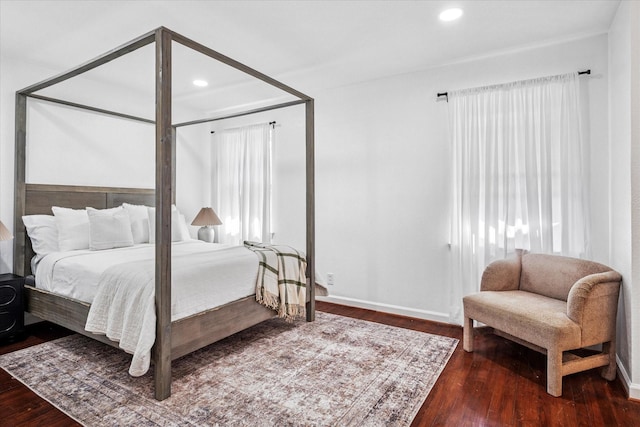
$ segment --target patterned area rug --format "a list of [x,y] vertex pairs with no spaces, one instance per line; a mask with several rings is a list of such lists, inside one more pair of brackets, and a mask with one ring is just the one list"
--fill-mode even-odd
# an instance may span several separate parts
[[127,374],[130,355],[80,335],[72,335],[61,339],[0,356],[0,366],[62,411],[86,426],[368,426],[406,426],[410,424],[457,345],[457,340],[350,318],[319,312],[315,322],[287,323],[279,319],[272,319],[173,362],[172,396],[161,403],[154,399],[152,373],[135,379]]

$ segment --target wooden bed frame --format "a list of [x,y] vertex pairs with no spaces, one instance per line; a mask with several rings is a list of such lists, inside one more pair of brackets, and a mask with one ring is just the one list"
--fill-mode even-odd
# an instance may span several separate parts
[[[274,316],[274,312],[257,303],[254,297],[249,297],[173,322],[171,320],[171,204],[175,202],[175,151],[176,133],[180,127],[261,112],[305,103],[306,142],[306,222],[307,288],[306,319],[312,322],[315,318],[315,286],[310,286],[315,276],[314,157],[314,99],[234,60],[165,28],[161,27],[67,72],[28,87],[16,93],[15,166],[15,210],[14,273],[26,276],[30,273],[30,263],[33,253],[21,216],[33,214],[51,214],[51,206],[108,208],[118,206],[124,202],[156,206],[156,270],[155,274],[156,340],[153,350],[155,398],[161,401],[171,395],[171,361]],[[29,184],[25,182],[26,161],[27,105],[28,97],[131,120],[154,123],[156,128],[156,189],[147,189]],[[221,117],[216,117],[175,124],[171,123],[171,47],[173,41],[226,64],[298,98],[297,100]],[[151,43],[155,43],[156,61],[156,118],[152,120],[38,95],[35,92],[74,77]],[[84,329],[90,304],[25,286],[26,312],[114,346],[118,345],[105,337],[87,333]]]

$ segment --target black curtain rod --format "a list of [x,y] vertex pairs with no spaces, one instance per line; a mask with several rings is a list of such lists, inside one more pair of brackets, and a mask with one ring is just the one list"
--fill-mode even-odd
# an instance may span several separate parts
[[[448,103],[448,92],[443,92],[441,93],[437,93],[437,99],[442,97],[446,97]],[[582,75],[586,74],[589,75],[591,74],[591,70],[589,69],[586,70],[578,72],[578,75]]]
[[[272,121],[268,123],[270,125],[274,127],[275,127],[276,121]],[[214,131],[210,131],[211,134],[213,134],[216,132]]]

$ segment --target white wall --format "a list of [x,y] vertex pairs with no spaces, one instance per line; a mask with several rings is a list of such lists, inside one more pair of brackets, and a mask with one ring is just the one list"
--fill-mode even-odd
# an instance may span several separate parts
[[152,124],[122,119],[41,101],[29,99],[27,111],[26,183],[32,183],[153,188],[155,184],[155,128]]
[[[0,51],[0,105],[0,218],[9,230],[13,230],[14,158],[14,117],[15,91],[60,72],[44,67],[39,64],[27,63],[5,55]],[[12,265],[13,253],[13,241],[0,242],[0,273],[10,272],[14,269]]]
[[629,30],[631,41],[631,83],[630,87],[631,101],[631,174],[632,222],[631,226],[632,240],[632,271],[633,297],[631,305],[631,310],[633,314],[632,325],[632,350],[630,355],[632,372],[629,396],[640,401],[640,2],[629,2],[631,22]]
[[336,284],[330,288],[331,300],[438,320],[448,320],[451,259],[447,244],[449,235],[450,163],[447,133],[447,103],[435,100],[438,92],[591,69],[593,76],[581,78],[590,102],[591,177],[593,258],[605,263],[609,261],[608,235],[609,213],[606,203],[608,199],[607,56],[607,35],[601,35],[585,39],[465,62],[314,93],[316,99],[317,183],[317,242],[318,266],[322,273],[333,272]]
[[[191,223],[201,208],[211,206],[211,183],[209,178],[211,173],[211,148],[209,136],[209,128],[206,123],[178,128],[176,143],[176,205],[185,216],[187,224]],[[191,235],[195,238],[199,227],[189,226]]]
[[640,73],[638,56],[640,49],[638,28],[640,24],[640,6],[637,2],[622,1],[610,29],[609,40],[610,130],[611,152],[610,156],[611,190],[610,210],[611,214],[610,233],[611,265],[624,276],[619,306],[617,350],[623,376],[631,397],[640,398],[640,194],[640,133],[637,128],[640,124],[640,113],[638,106],[640,95]]
[[640,401],[640,2],[628,2],[630,8],[631,24],[629,29],[631,41],[631,83],[630,87],[631,101],[631,152],[630,156],[631,162],[631,196],[632,222],[631,226],[632,240],[632,275],[633,293],[631,305],[631,310],[633,314],[632,323],[632,350],[630,356],[631,380],[629,396]]
[[448,148],[446,138],[446,107],[435,101],[436,81],[428,78],[428,73],[416,73],[330,90],[316,94],[317,245],[318,267],[322,273],[330,272],[334,274],[335,285],[329,290],[332,296],[387,306],[407,308],[419,315],[443,320],[442,313],[447,311],[448,253]]

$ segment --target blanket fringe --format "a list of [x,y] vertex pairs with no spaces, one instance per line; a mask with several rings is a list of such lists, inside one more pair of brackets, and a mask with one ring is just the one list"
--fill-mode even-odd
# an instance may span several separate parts
[[279,312],[280,308],[280,300],[279,296],[266,292],[261,293],[263,294],[256,294],[256,301],[266,307]]
[[264,306],[277,312],[279,317],[284,319],[288,322],[292,322],[297,319],[306,317],[306,310],[304,306],[293,304],[281,304],[279,296],[264,291],[262,294],[256,294],[256,301]]

